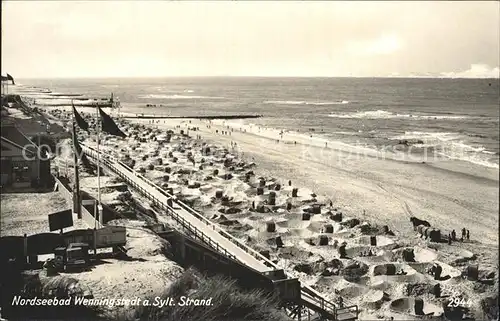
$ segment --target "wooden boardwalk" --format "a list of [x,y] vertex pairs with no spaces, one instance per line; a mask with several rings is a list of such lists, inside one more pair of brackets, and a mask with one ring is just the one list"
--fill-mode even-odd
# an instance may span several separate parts
[[[241,263],[248,267],[265,275],[272,275],[274,271],[282,270],[271,261],[256,251],[252,249],[212,222],[205,217],[174,197],[146,178],[112,157],[101,153],[101,166],[113,172],[146,197],[156,206],[162,209],[195,238],[224,255]],[[332,303],[324,299],[321,294],[307,286],[301,286],[301,304],[311,310],[315,311],[322,319],[337,320],[357,320],[358,306],[339,308]],[[97,152],[93,149],[83,145],[83,152],[94,161],[97,157]]]

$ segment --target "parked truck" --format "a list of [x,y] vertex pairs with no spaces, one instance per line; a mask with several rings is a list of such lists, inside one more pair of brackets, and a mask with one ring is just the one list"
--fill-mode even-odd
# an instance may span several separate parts
[[56,265],[59,271],[64,271],[66,272],[74,270],[83,270],[88,268],[90,264],[89,247],[88,243],[71,243],[66,247],[59,247],[54,250]]

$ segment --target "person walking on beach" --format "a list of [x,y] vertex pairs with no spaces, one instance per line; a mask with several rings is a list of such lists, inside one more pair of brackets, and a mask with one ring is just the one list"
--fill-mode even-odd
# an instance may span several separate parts
[[293,185],[292,184],[291,180],[289,180],[288,183],[289,186]]
[[453,242],[454,241],[456,241],[456,234],[455,230],[452,230],[451,234]]
[[450,233],[448,236],[448,245],[451,245],[452,243],[452,238]]
[[466,236],[466,229],[464,228],[462,228],[462,238],[463,240]]
[[470,232],[468,229],[466,232],[466,239],[469,240],[470,240]]

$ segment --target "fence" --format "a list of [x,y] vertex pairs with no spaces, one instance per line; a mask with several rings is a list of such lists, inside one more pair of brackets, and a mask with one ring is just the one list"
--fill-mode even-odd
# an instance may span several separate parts
[[[83,206],[79,205],[81,206],[81,212],[83,221],[91,228],[101,228],[102,226],[99,221],[95,219],[93,215]],[[54,176],[55,181],[58,185],[59,190],[65,198],[71,202],[73,201],[73,195],[72,190],[67,183],[62,181],[60,177]]]

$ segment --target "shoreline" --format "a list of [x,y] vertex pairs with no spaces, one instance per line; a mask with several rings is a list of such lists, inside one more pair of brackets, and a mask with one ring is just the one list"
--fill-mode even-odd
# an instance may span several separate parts
[[154,115],[141,115],[139,114],[135,116],[127,115],[122,118],[129,119],[205,119],[209,120],[222,119],[252,119],[264,117],[261,115],[242,115],[244,114],[236,115],[227,115],[213,116],[209,115],[205,116],[195,116],[197,117],[189,116],[174,116]]
[[[258,158],[259,171],[264,170],[274,177],[286,180],[293,176],[291,181],[299,181],[302,185],[330,198],[338,199],[346,210],[358,217],[363,217],[362,212],[366,209],[366,218],[378,222],[383,221],[393,228],[407,232],[411,229],[407,223],[409,216],[417,216],[430,221],[433,225],[446,230],[459,229],[467,225],[475,235],[486,235],[490,244],[498,244],[498,182],[492,177],[477,177],[473,175],[418,163],[413,164],[396,161],[370,158],[357,160],[351,163],[345,162],[339,164],[327,160],[337,157],[335,149],[309,148],[304,152],[303,147],[290,144],[275,143],[271,138],[260,137],[250,133],[243,133],[235,130],[229,135],[216,134],[214,130],[228,130],[221,125],[212,123],[211,130],[206,129],[207,122],[192,120],[192,124],[184,120],[172,120],[167,123],[149,124],[139,119],[131,122],[162,129],[175,129],[176,125],[195,126],[199,127],[200,131],[190,131],[193,135],[198,134],[205,140],[230,147],[231,140],[236,142],[240,152]],[[476,219],[483,216],[479,227]],[[305,167],[311,173],[303,173]],[[415,183],[407,182],[410,177]]]

